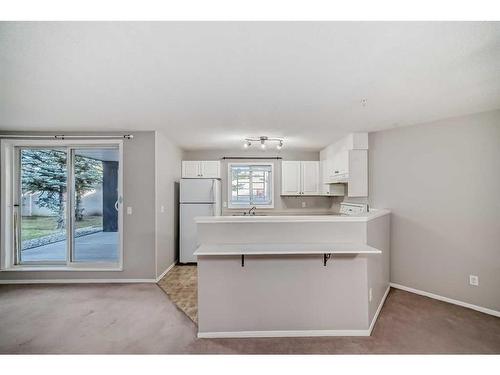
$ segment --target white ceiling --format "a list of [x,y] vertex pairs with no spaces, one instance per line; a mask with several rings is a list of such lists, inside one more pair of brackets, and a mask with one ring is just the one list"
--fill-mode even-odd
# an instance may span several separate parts
[[[261,135],[285,137],[287,148],[319,149],[347,132],[385,129],[500,108],[500,23],[452,22],[391,23],[385,22],[182,22],[88,23],[53,22],[37,23],[2,23],[0,27],[0,129],[7,130],[101,131],[165,130],[184,149],[240,148],[242,139]],[[360,104],[363,98],[367,99],[366,107]]]

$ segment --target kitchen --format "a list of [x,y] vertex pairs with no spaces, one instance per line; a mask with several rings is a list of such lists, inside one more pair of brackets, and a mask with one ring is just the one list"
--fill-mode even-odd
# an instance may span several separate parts
[[500,353],[500,218],[498,161],[500,157],[500,22],[362,22],[0,22],[2,117],[0,136],[0,353],[100,353],[335,354]]
[[[286,140],[261,137],[254,140],[246,139],[239,156],[219,156],[220,160],[183,160],[180,190],[180,264],[198,263],[198,337],[243,337],[369,335],[389,289],[389,210],[368,207],[368,133],[351,133],[317,153],[303,153],[304,158],[318,160],[296,160],[297,155],[281,155]],[[302,304],[305,311],[290,313],[287,307],[304,296],[311,296]],[[247,155],[252,142],[257,142],[261,151]],[[338,286],[324,290],[324,284]],[[266,288],[258,282],[266,278]],[[277,291],[281,299],[272,298]],[[252,296],[249,301],[243,296]]]

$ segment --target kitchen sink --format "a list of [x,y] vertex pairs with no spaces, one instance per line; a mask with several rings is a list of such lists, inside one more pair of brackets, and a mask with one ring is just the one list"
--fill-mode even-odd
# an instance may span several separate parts
[[248,217],[257,216],[267,216],[267,214],[263,214],[259,213],[255,214],[239,213],[235,213],[231,215],[234,216],[250,216]]

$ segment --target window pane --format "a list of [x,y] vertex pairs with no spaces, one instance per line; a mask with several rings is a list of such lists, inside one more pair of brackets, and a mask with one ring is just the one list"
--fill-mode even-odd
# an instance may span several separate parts
[[66,216],[67,177],[66,168],[67,155],[65,151],[54,149],[24,149],[20,151],[20,192],[21,196],[20,203],[21,220],[20,225],[20,248],[18,262],[65,262],[67,253]]
[[117,148],[93,148],[85,149],[74,149],[74,201],[73,250],[72,261],[77,262],[118,262],[119,237],[118,232],[118,184],[119,152]]
[[272,180],[271,175],[272,165],[239,165],[231,167],[231,177],[232,175],[231,185],[232,189],[231,194],[231,204],[236,205],[248,206],[251,205],[268,205],[272,204],[271,189],[270,185]]

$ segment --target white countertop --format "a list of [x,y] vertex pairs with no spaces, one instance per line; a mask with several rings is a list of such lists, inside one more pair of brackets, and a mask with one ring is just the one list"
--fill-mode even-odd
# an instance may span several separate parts
[[390,214],[390,211],[385,209],[370,209],[370,212],[355,216],[327,215],[284,215],[276,216],[263,214],[262,216],[257,215],[237,216],[204,216],[196,217],[194,221],[198,224],[219,223],[277,223],[300,222],[367,222],[381,216]]
[[283,255],[306,254],[350,254],[354,255],[361,254],[382,254],[380,250],[362,243],[323,243],[295,244],[274,243],[276,244],[219,244],[203,245],[199,246],[194,255],[199,256],[230,255]]

